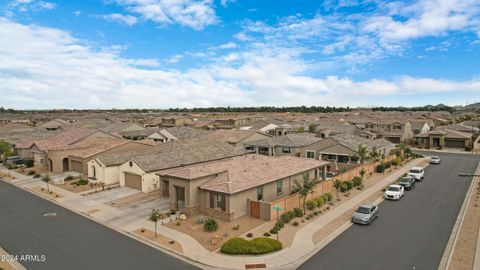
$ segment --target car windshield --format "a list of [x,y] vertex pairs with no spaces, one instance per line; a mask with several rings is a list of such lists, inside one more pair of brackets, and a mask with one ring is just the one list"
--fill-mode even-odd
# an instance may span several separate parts
[[369,214],[370,212],[370,208],[366,207],[364,207],[360,206],[357,210],[356,212],[364,214]]
[[431,157],[431,159],[436,160],[440,158],[436,156],[432,156],[434,157]]
[[410,173],[415,173],[416,174],[422,172],[420,170],[416,169],[412,169],[411,168]]
[[391,191],[399,191],[400,189],[400,187],[395,186],[391,186],[386,190]]
[[410,178],[403,178],[399,180],[401,181],[399,182],[404,183],[409,183],[410,182]]

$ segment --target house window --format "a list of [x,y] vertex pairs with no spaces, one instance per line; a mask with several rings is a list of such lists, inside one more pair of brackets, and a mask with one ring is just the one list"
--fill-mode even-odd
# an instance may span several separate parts
[[285,154],[290,154],[291,152],[291,151],[290,147],[282,147],[282,153]]
[[257,193],[257,201],[259,201],[263,200],[263,186],[259,186],[261,187],[257,187],[256,191]]
[[403,128],[399,125],[394,125],[393,128],[393,130],[400,130]]
[[373,125],[367,125],[366,127],[369,129],[373,129]]
[[215,207],[218,208],[222,208],[222,198],[221,194],[215,194]]
[[314,172],[315,179],[319,178],[318,177],[318,171],[316,168]]
[[250,153],[255,153],[256,151],[256,147],[251,145],[250,146],[246,146],[246,151]]
[[92,166],[93,177],[96,178],[96,167],[94,166]]
[[313,151],[308,151],[307,149],[306,153],[306,157],[308,158],[315,159],[315,152]]
[[337,156],[336,155],[328,154],[327,159],[328,160],[336,160],[337,158]]
[[277,195],[281,195],[283,192],[283,180],[278,180],[276,183],[276,187]]

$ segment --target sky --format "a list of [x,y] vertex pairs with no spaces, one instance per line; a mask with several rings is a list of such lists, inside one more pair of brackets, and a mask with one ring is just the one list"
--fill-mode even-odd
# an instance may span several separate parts
[[32,109],[77,108],[81,109],[207,107],[216,106],[413,106],[432,104],[462,105],[480,101],[480,0],[425,0],[415,1],[335,0],[313,1],[302,0],[260,1],[225,0],[94,0],[70,1],[36,0],[0,0],[0,106],[17,109]]

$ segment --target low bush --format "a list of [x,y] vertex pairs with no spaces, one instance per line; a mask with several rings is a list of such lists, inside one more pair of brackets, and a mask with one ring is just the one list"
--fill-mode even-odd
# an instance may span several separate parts
[[216,231],[218,228],[218,224],[216,220],[212,218],[209,218],[205,221],[204,226],[204,231],[211,232]]
[[328,195],[326,194],[324,194],[320,197],[323,199],[324,203],[327,203],[329,199]]
[[246,237],[252,238],[253,237],[253,233],[250,233],[246,234]]
[[354,188],[355,187],[359,186],[361,185],[363,181],[361,177],[357,176],[355,176],[352,180]]
[[397,159],[395,159],[391,161],[391,165],[394,166],[398,166],[399,164]]
[[295,213],[293,211],[289,211],[285,213],[280,216],[280,220],[284,223],[289,223],[292,219],[296,217]]
[[30,170],[28,173],[28,175],[35,175],[36,172],[34,170]]
[[293,208],[293,211],[295,215],[295,217],[302,217],[304,214],[302,209],[300,208]]
[[379,173],[383,173],[385,170],[385,166],[382,164],[380,164],[376,166],[376,172]]
[[321,207],[324,203],[324,200],[322,196],[319,197],[314,200],[317,202],[317,207]]
[[33,177],[34,178],[39,178],[41,175],[39,173],[35,173]]
[[237,237],[229,240],[223,244],[220,250],[222,253],[234,255],[257,255],[269,253],[282,249],[282,243],[274,239],[264,237],[258,238],[253,239],[249,241],[242,238]]
[[310,200],[306,202],[307,209],[312,210],[316,208],[317,206],[317,202],[314,200]]
[[348,186],[344,181],[340,186],[340,191],[343,193],[347,191],[348,190]]
[[328,197],[328,201],[331,201],[333,199],[333,195],[329,192],[328,192],[323,195],[326,195]]
[[391,167],[392,163],[389,161],[390,162],[386,162],[384,165],[385,169],[389,169]]
[[30,168],[34,166],[34,160],[30,159],[26,159],[25,158],[24,163],[27,168]]
[[63,179],[66,181],[70,181],[74,179],[74,177],[72,176],[68,176]]
[[233,227],[232,230],[238,231],[240,227],[240,225],[237,225]]
[[296,221],[291,224],[294,226],[298,226],[300,224]]
[[354,185],[352,181],[345,181],[344,184],[345,182],[347,186],[347,190],[351,190],[352,189]]
[[266,237],[268,237],[272,235],[268,232],[266,232],[262,235]]

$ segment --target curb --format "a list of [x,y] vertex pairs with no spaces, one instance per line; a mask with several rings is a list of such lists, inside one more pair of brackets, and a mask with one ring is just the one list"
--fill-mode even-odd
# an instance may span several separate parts
[[[473,189],[477,181],[477,177],[473,177],[468,190],[457,218],[446,246],[439,265],[438,270],[448,270],[457,242],[466,214],[468,206],[469,201],[471,197]],[[480,161],[479,163],[476,172],[480,171]]]

